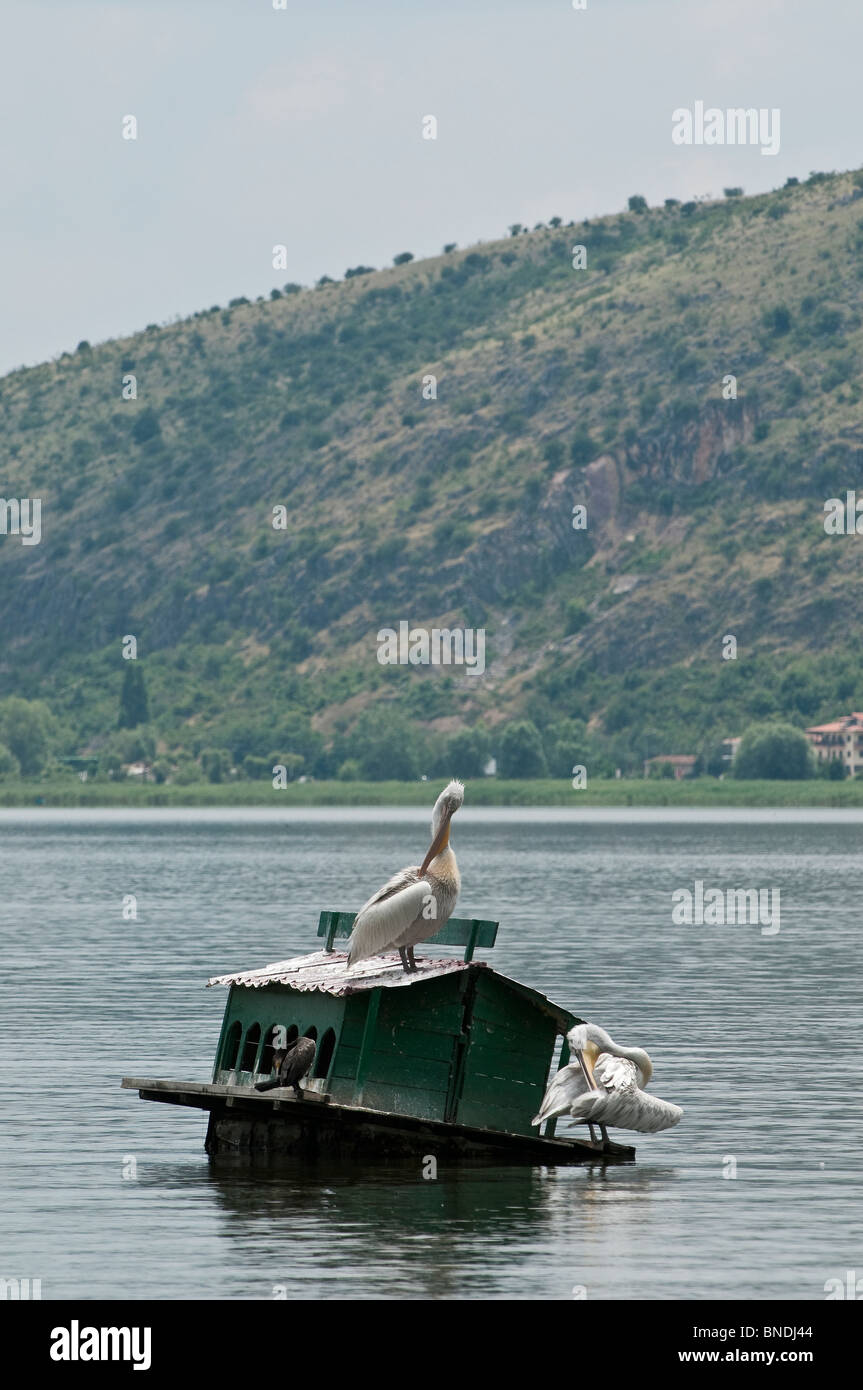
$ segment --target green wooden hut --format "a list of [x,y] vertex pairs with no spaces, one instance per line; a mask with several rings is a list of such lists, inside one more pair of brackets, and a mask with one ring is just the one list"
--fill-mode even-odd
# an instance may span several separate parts
[[[550,1162],[581,1162],[597,1156],[592,1143],[555,1139],[553,1122],[541,1138],[531,1124],[547,1085],[560,1036],[580,1020],[539,993],[474,960],[475,950],[495,946],[497,922],[452,918],[422,950],[448,944],[464,947],[463,958],[421,957],[416,973],[405,973],[397,955],[375,957],[347,969],[346,956],[334,943],[350,934],[354,913],[322,912],[318,928],[324,949],[258,969],[214,977],[207,984],[228,986],[229,992],[210,1084],[124,1080],[145,1098],[201,1106],[211,1111],[206,1147],[210,1153],[253,1151],[298,1153],[386,1148],[411,1153],[433,1144],[468,1156],[493,1152]],[[258,1093],[255,1084],[274,1076],[273,1050],[302,1036],[314,1038],[317,1051],[300,1100],[283,1088]],[[601,1149],[604,1159],[631,1159],[634,1150],[610,1143]],[[559,1065],[568,1059],[564,1040]]]

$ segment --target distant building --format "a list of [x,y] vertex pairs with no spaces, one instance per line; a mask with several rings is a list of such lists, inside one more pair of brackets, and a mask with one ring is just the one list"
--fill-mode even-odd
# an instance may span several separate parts
[[722,740],[721,748],[723,761],[729,764],[733,762],[742,741],[742,736],[736,736]]
[[863,770],[863,713],[855,712],[831,722],[807,728],[806,732],[819,762],[828,762],[839,759],[843,762],[847,775],[852,776]]
[[654,767],[665,764],[671,765],[675,780],[679,780],[693,775],[696,759],[695,755],[659,755],[644,761],[644,776],[648,777]]
[[154,775],[150,764],[143,762],[135,762],[127,765],[123,765],[123,769],[128,777],[139,777],[144,781],[150,781],[154,780]]

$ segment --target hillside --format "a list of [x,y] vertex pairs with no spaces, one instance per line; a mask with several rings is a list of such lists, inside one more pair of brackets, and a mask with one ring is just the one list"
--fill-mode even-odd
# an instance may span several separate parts
[[[42,498],[42,542],[0,535],[0,694],[44,699],[58,718],[57,752],[106,748],[117,722],[124,634],[136,635],[154,740],[171,765],[215,747],[236,760],[295,754],[295,766],[323,776],[378,745],[370,775],[444,771],[452,732],[482,726],[478,747],[495,753],[504,724],[526,717],[541,730],[548,772],[565,777],[575,761],[637,768],[645,754],[697,751],[755,720],[781,716],[800,726],[863,705],[863,664],[853,616],[862,600],[859,538],[824,534],[824,500],[863,485],[860,356],[863,339],[863,175],[821,175],[769,195],[653,209],[532,232],[304,290],[289,286],[256,303],[240,302],[70,354],[0,380],[4,498]],[[378,664],[376,633],[400,623],[486,629],[486,673]],[[737,637],[738,659],[721,659],[723,635]],[[587,506],[587,530],[572,529],[573,505]],[[572,269],[573,245],[587,247],[587,269]],[[726,374],[737,377],[737,400],[722,399]],[[437,399],[423,399],[426,375],[437,377]],[[272,528],[275,506],[286,507],[286,528]],[[128,376],[136,377],[137,399],[122,399]]]

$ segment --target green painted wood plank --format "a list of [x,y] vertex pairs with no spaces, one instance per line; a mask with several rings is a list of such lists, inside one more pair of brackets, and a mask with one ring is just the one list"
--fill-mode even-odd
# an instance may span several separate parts
[[502,1053],[499,1048],[483,1047],[472,1037],[469,1051],[468,1064],[471,1072],[501,1076],[507,1076],[514,1081],[544,1082],[548,1072],[549,1054],[531,1056],[512,1052]]
[[378,1028],[375,1041],[375,1051],[379,1053],[388,1053],[409,1059],[414,1058],[432,1061],[449,1061],[452,1055],[454,1039],[452,1034],[430,1031],[419,1028],[400,1026],[395,1033]]
[[392,1086],[370,1082],[364,1087],[362,1103],[364,1107],[421,1118],[443,1120],[446,1098],[445,1094]]
[[442,991],[431,987],[416,986],[412,989],[398,991],[402,998],[395,1000],[391,997],[396,991],[387,990],[382,1005],[382,1026],[394,1026],[409,1025],[417,1020],[446,1020],[460,1016],[463,1008],[460,993],[455,990]]
[[544,1091],[543,1081],[529,1082],[514,1082],[510,1078],[487,1075],[470,1071],[469,1062],[466,1070],[462,1095],[462,1099],[513,1109],[531,1109],[531,1115],[537,1113]]
[[355,1085],[354,1077],[348,1079],[331,1076],[328,1086],[328,1092],[334,1101],[344,1104],[351,1104],[353,1100]]
[[366,1063],[371,1054],[381,999],[382,990],[378,988],[370,991],[367,998],[366,1018],[357,1066],[356,1080],[358,1099],[362,1091]]
[[477,992],[474,1010],[474,1018],[518,1030],[523,1026],[528,1027],[554,1029],[554,1024],[551,1019],[510,991],[501,989],[489,990],[487,981],[483,981]]
[[342,1045],[352,1047],[359,1048],[361,1044],[363,1034],[364,1024],[356,1020],[352,1019],[343,1024],[341,1031],[340,1037]]
[[398,1086],[403,1085],[411,1088],[447,1092],[451,1068],[449,1061],[440,1062],[404,1057],[372,1051],[365,1063],[363,1074],[363,1087],[373,1082]]
[[535,1111],[528,1113],[522,1110],[497,1107],[463,1098],[458,1107],[457,1122],[461,1124],[525,1134],[538,1134],[538,1129],[531,1126],[530,1121]]
[[[454,1006],[446,1009],[438,1009],[423,1013],[411,1014],[410,1025],[419,1031],[452,1037],[460,1033],[462,1024],[462,1011]],[[390,1018],[383,1021],[380,1025],[381,1031],[391,1032],[394,1027],[403,1026]]]
[[360,1051],[359,1047],[348,1047],[338,1046],[334,1060],[331,1075],[346,1079],[355,1080]]
[[461,999],[465,982],[469,977],[469,972],[453,972],[429,978],[415,978],[410,988],[386,989],[384,1005],[388,1011],[399,1011],[429,1010]]
[[514,1054],[543,1062],[548,1067],[553,1050],[554,1034],[544,1029],[531,1029],[519,1031],[493,1024],[485,1020],[473,1018],[471,1026],[472,1047],[495,1049],[501,1053],[510,1056]]
[[231,1000],[235,986],[230,986],[223,1017],[219,1039],[214,1060],[213,1081],[217,1081],[217,1076],[223,1056],[223,1050],[225,1046],[228,1030],[232,1021],[231,1014]]

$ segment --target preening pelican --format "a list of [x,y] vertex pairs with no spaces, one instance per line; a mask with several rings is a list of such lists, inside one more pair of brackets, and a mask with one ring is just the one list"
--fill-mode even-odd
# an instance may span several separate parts
[[256,1083],[255,1090],[264,1091],[282,1087],[292,1087],[297,1099],[302,1099],[303,1093],[299,1083],[313,1063],[316,1050],[315,1040],[308,1037],[301,1037],[289,1049],[276,1051],[273,1056],[273,1062],[276,1072],[276,1079]]
[[416,970],[413,947],[418,943],[435,935],[452,914],[460,889],[460,878],[454,853],[449,845],[450,819],[463,803],[465,787],[454,779],[444,789],[435,803],[432,822],[432,843],[421,865],[407,867],[392,877],[361,909],[356,918],[348,946],[348,966],[397,947],[405,972]]
[[653,1072],[651,1060],[643,1049],[620,1047],[600,1026],[586,1023],[574,1026],[566,1036],[574,1060],[560,1069],[550,1083],[539,1111],[532,1124],[566,1114],[592,1127],[594,1123],[599,1126],[603,1139],[607,1141],[606,1125],[642,1132],[655,1132],[677,1125],[684,1111],[679,1107],[644,1092]]

